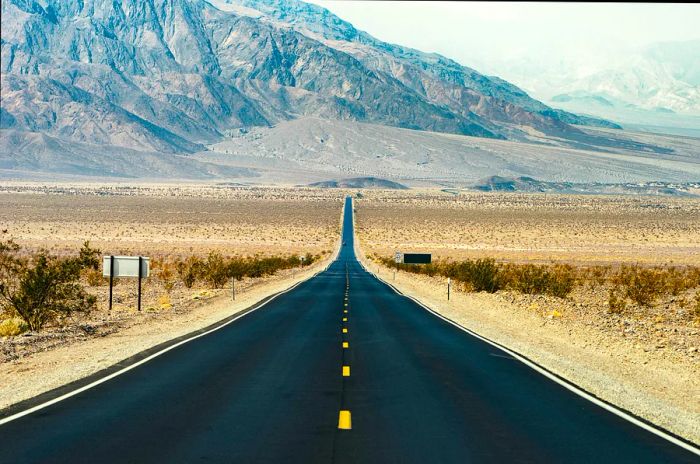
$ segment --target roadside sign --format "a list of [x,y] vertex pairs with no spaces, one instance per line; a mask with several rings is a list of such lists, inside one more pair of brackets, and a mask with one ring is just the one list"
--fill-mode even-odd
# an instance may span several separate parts
[[402,253],[397,251],[396,253],[395,251],[394,259],[396,263],[402,263],[403,261],[403,255]]
[[140,256],[116,256],[111,255],[103,257],[103,277],[109,277],[109,311],[112,311],[113,297],[113,281],[115,277],[134,277],[138,278],[138,300],[137,307],[139,312],[141,309],[141,287],[142,279],[149,276],[149,258]]
[[431,264],[431,254],[427,253],[403,253],[403,264]]
[[[103,277],[140,277],[145,278],[149,277],[149,257],[127,256],[103,256]],[[139,273],[139,261],[141,264],[141,273]],[[114,270],[112,275],[111,269]]]

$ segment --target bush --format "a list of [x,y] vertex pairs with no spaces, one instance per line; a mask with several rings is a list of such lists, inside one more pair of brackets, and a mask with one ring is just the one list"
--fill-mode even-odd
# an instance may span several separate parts
[[200,277],[202,273],[203,264],[200,259],[195,256],[190,256],[184,261],[178,261],[176,264],[176,269],[179,276],[186,288],[192,288],[196,282]]
[[619,296],[619,289],[616,287],[611,287],[609,291],[608,304],[608,308],[609,312],[615,314],[619,314],[623,312],[626,308],[626,303],[625,299]]
[[424,273],[431,276],[437,273],[443,274],[447,277],[453,278],[458,282],[462,283],[467,290],[479,292],[483,291],[493,293],[502,288],[501,269],[494,259],[479,259],[475,261],[468,260],[458,263],[450,263],[443,266],[433,266],[423,269]]
[[625,296],[639,305],[644,306],[651,306],[656,299],[663,294],[666,286],[663,277],[663,272],[656,268],[652,269],[642,268],[638,266],[629,266],[623,265],[618,273],[613,280],[614,284],[620,285],[624,288]]
[[222,288],[229,278],[228,273],[228,264],[221,254],[216,252],[210,252],[206,260],[203,264],[201,270],[202,278],[215,288]]
[[395,263],[391,257],[377,257],[381,263],[389,267],[413,273],[422,274],[431,276],[438,275],[451,278],[462,284],[467,291],[483,291],[493,293],[507,287],[520,292],[530,294],[546,294],[564,298],[573,290],[579,276],[571,265],[553,265],[547,266],[527,264],[501,264],[490,258],[457,262],[441,262],[424,265],[414,265]]
[[108,278],[104,277],[101,271],[92,269],[87,269],[84,274],[87,282],[89,286],[94,287],[100,286],[108,282]]
[[29,329],[28,325],[20,318],[9,318],[11,319],[6,319],[0,322],[0,337],[11,336],[15,336],[21,334]]
[[214,288],[222,288],[229,279],[241,280],[246,277],[257,278],[275,274],[278,270],[310,265],[321,258],[310,253],[305,254],[303,261],[297,254],[287,257],[262,257],[244,258],[240,257],[226,258],[216,252],[211,252],[204,261],[194,256],[189,257],[184,261],[178,261],[175,267],[180,278],[187,288],[191,288],[199,280],[203,280]]
[[557,265],[549,266],[528,264],[524,265],[515,265],[511,264],[506,266],[506,270],[504,275],[504,279],[507,283],[508,287],[526,294],[546,294],[562,298],[566,297],[574,288],[576,281],[576,273],[572,267],[567,265]]
[[171,264],[167,262],[162,263],[158,271],[157,276],[158,280],[160,281],[167,292],[169,293],[173,290],[175,282],[174,281],[174,274],[173,269]]
[[44,251],[39,252],[31,261],[17,257],[19,247],[11,241],[0,244],[0,310],[7,313],[15,314],[25,321],[31,330],[38,330],[48,323],[69,316],[74,312],[87,312],[95,306],[96,298],[85,293],[79,282],[81,271],[94,264],[81,253],[77,258],[59,258],[50,256]]

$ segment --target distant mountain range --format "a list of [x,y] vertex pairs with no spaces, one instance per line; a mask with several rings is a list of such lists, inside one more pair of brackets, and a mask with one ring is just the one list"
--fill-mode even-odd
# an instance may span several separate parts
[[552,109],[506,81],[481,74],[444,57],[381,42],[317,6],[294,0],[242,0],[230,3],[195,0],[123,0],[87,0],[71,2],[60,0],[3,0],[2,5],[2,101],[0,128],[14,130],[14,140],[19,140],[22,133],[42,134],[57,140],[128,149],[152,153],[178,154],[198,152],[235,129],[270,125],[304,116],[356,120],[412,129],[526,141],[532,133],[564,138],[581,134],[571,123],[616,127],[611,123]]
[[691,135],[700,136],[700,45],[700,39],[682,42],[667,42],[655,43],[619,57],[599,60],[608,64],[589,63],[586,58],[566,57],[569,59],[549,62],[539,57],[526,57],[501,61],[494,57],[474,60],[491,72],[495,72],[522,86],[532,95],[553,106],[575,112],[611,119],[630,127],[647,126],[696,129]]

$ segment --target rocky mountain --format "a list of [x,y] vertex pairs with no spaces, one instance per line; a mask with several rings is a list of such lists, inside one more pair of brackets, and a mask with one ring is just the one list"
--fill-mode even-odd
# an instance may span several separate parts
[[[18,132],[43,134],[50,138],[33,138],[33,147],[43,139],[116,148],[164,154],[194,153],[236,131],[257,126],[270,127],[283,121],[309,116],[341,120],[354,120],[406,128],[500,139],[529,140],[532,134],[576,138],[582,134],[569,124],[615,125],[552,109],[501,78],[488,77],[444,57],[381,42],[317,6],[294,0],[237,0],[233,1],[175,0],[83,0],[75,3],[58,0],[3,0],[1,40],[2,100],[0,130],[14,130],[13,140],[19,139]],[[5,155],[16,155],[10,143],[2,144]]]
[[534,96],[554,107],[578,113],[613,119],[622,123],[627,127],[654,126],[661,128],[695,128],[694,131],[678,132],[698,136],[700,130],[700,39],[682,42],[661,42],[625,52],[611,52],[607,57],[569,56],[559,59],[527,56],[517,59],[501,60],[494,58],[474,59],[484,68],[500,74],[525,88]]

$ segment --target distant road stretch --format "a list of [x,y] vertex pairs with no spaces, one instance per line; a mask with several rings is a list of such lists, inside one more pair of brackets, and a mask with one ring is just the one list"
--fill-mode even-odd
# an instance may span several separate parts
[[396,292],[363,269],[355,257],[351,199],[345,205],[342,246],[338,257],[325,271],[217,330],[182,344],[108,380],[27,414],[0,419],[0,463],[173,463],[212,462],[255,463],[465,463],[471,462],[604,463],[700,463],[698,449],[680,440],[664,437],[613,413],[519,361],[513,355],[458,328]]

